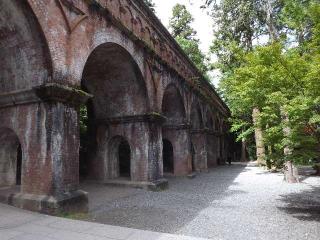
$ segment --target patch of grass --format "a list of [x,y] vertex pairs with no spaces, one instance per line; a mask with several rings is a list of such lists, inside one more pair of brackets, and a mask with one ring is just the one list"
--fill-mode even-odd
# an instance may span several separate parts
[[90,219],[88,213],[62,213],[58,215],[58,217],[67,218],[67,219],[80,220],[88,220]]

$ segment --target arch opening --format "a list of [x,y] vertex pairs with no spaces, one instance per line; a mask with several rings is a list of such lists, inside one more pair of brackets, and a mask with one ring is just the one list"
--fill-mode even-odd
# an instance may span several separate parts
[[190,118],[191,122],[191,125],[193,129],[202,129],[203,127],[203,122],[201,110],[199,104],[195,102],[193,102],[191,106],[191,114]]
[[172,84],[171,84],[165,90],[162,102],[162,111],[163,115],[167,118],[167,124],[180,124],[184,122],[186,117],[186,114],[183,100],[181,95],[177,88]]
[[2,129],[0,132],[0,187],[12,187],[17,185],[21,185],[22,173],[22,159],[23,157],[22,152],[22,148],[19,140],[16,134],[12,130],[8,129]]
[[128,142],[124,140],[122,140],[119,145],[118,149],[118,153],[119,171],[119,176],[125,178],[131,178],[131,153],[130,146]]
[[192,172],[195,172],[196,170],[196,154],[195,149],[193,143],[191,143],[191,162],[192,160],[191,164],[192,168]]
[[131,164],[132,156],[131,147],[129,143],[124,137],[120,136],[117,136],[110,139],[109,144],[109,152],[107,162],[108,160],[108,167],[112,169],[111,173],[112,173],[111,179],[115,179],[119,178],[127,180],[131,180],[132,175],[131,173],[132,169]]
[[17,156],[16,173],[16,185],[21,185],[22,173],[22,151],[21,144],[19,144],[17,151]]
[[51,75],[52,69],[50,58],[49,50],[39,24],[32,10],[26,1],[20,1],[0,0],[0,67],[0,91],[1,93],[27,89],[43,84],[46,79]]
[[[84,68],[81,85],[83,90],[93,95],[93,97],[84,108],[85,116],[81,116],[85,121],[79,120],[85,125],[81,140],[81,149],[85,150],[80,153],[80,170],[82,164],[86,170],[85,175],[90,176],[92,172],[101,170],[94,167],[93,164],[99,164],[103,169],[101,161],[103,160],[107,166],[112,160],[113,156],[105,155],[107,159],[100,159],[100,163],[93,163],[98,151],[106,151],[104,145],[108,140],[108,134],[104,134],[98,129],[101,125],[110,127],[109,123],[111,119],[145,114],[149,108],[149,103],[147,95],[147,90],[143,76],[137,64],[128,51],[118,44],[112,43],[105,43],[95,48],[89,56]],[[120,141],[117,146],[117,158],[125,159],[124,162],[128,162],[128,144],[120,144]],[[130,168],[126,169],[120,165],[121,175],[130,176]],[[113,177],[120,177],[113,174]],[[115,141],[118,139],[113,139],[110,141]]]
[[207,122],[206,120],[206,128],[211,129],[209,130],[214,130],[214,121],[212,116],[211,111],[207,111],[206,118]]
[[165,173],[169,173],[174,174],[174,159],[173,147],[172,143],[168,140],[167,139],[163,139],[163,172]]
[[95,119],[92,100],[89,100],[86,105],[81,106],[79,114],[80,122],[80,137],[79,160],[79,171],[80,181],[90,177],[91,168],[89,159],[92,157],[92,151],[94,151],[96,143],[95,138],[95,129],[96,131],[95,123]]

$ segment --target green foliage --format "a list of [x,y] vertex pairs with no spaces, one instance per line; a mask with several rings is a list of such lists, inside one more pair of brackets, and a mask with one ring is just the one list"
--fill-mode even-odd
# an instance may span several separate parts
[[[233,73],[222,80],[220,87],[224,90],[225,98],[231,108],[233,115],[233,130],[239,132],[239,138],[251,136],[253,125],[250,116],[253,107],[257,107],[261,108],[260,122],[263,127],[265,133],[264,137],[265,143],[272,150],[269,154],[268,158],[272,163],[277,165],[285,160],[285,156],[282,151],[286,145],[293,151],[289,158],[299,164],[306,164],[318,156],[316,150],[319,145],[320,108],[320,85],[319,64],[317,60],[320,56],[301,55],[297,49],[286,50],[283,44],[279,43],[275,43],[267,46],[258,47],[246,55],[243,62],[240,67],[235,69]],[[283,121],[283,112],[287,113],[289,121]],[[289,128],[290,132],[288,136],[284,135],[283,129]]]
[[201,52],[198,41],[194,40],[189,40],[184,38],[180,36],[178,36],[175,38],[176,40],[187,55],[190,59],[204,75],[208,71],[207,60],[206,62],[207,59],[204,53]]
[[[259,108],[261,112],[258,121],[264,133],[264,140],[267,152],[267,164],[280,167],[288,158],[298,164],[306,164],[315,158],[320,158],[316,150],[320,148],[320,30],[320,2],[316,0],[256,0],[252,1],[240,0],[206,0],[206,6],[212,8],[212,15],[216,22],[215,37],[211,50],[218,58],[218,63],[214,65],[223,73],[219,89],[230,108],[232,113],[232,131],[238,133],[238,140],[246,139],[249,145],[249,149],[254,149],[253,135],[255,127],[252,120],[252,108]],[[284,148],[290,149],[290,154],[284,154]],[[261,40],[265,44],[260,44]]]
[[176,38],[177,37],[183,38],[187,40],[193,40],[195,37],[197,32],[191,27],[192,22],[193,23],[194,19],[191,14],[187,9],[185,5],[179,4],[177,4],[173,7],[172,12],[172,16],[169,22],[169,26],[171,31],[172,36]]
[[222,0],[220,1],[207,1],[208,6],[212,7],[212,13],[215,23],[215,27],[214,31],[215,37],[211,50],[217,56],[219,61],[217,66],[223,73],[231,71],[240,65],[243,52],[251,51],[253,45],[253,41],[263,34],[266,30],[262,27],[263,23],[263,13],[261,8],[260,1],[230,0]]
[[289,33],[295,38],[289,41],[297,41],[300,45],[304,44],[305,40],[310,39],[311,35],[312,21],[309,10],[312,0],[286,0],[280,15],[280,20],[288,33]]
[[170,20],[169,27],[173,36],[190,59],[196,66],[202,74],[206,75],[209,69],[208,66],[208,59],[204,53],[200,49],[199,45],[199,41],[196,37],[196,31],[192,28],[191,24],[192,24],[194,20],[190,12],[189,13],[185,6],[180,4],[176,4],[172,11],[172,16]]

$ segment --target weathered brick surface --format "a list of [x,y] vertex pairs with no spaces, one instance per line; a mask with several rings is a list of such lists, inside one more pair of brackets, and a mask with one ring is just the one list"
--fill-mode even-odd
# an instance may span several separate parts
[[[86,204],[86,196],[79,192],[73,193],[78,189],[79,179],[79,132],[78,105],[87,98],[78,89],[85,90],[94,96],[91,102],[92,109],[90,142],[93,146],[90,156],[90,173],[96,180],[103,181],[118,177],[118,168],[116,160],[119,139],[125,139],[130,144],[131,154],[131,181],[155,182],[163,178],[162,139],[166,138],[172,143],[174,150],[174,174],[179,175],[186,175],[192,172],[191,141],[196,151],[196,168],[203,169],[224,162],[230,153],[229,145],[224,134],[228,130],[224,120],[230,115],[227,107],[210,86],[202,78],[200,74],[159,21],[145,6],[141,0],[32,0],[22,1],[0,0],[0,142],[7,143],[0,146],[0,185],[14,185],[15,173],[14,169],[17,153],[16,149],[21,143],[22,155],[22,174],[21,193],[28,194],[28,204],[24,204],[17,200],[19,206],[25,207],[31,202],[32,208],[41,210],[42,206],[33,202],[46,202],[41,196],[56,198],[54,207],[70,205],[71,198],[81,199],[81,208]],[[44,96],[39,94],[38,88],[41,84],[47,91]],[[59,87],[47,87],[59,83]],[[66,90],[62,86],[70,86]],[[161,116],[166,116],[165,122]]]

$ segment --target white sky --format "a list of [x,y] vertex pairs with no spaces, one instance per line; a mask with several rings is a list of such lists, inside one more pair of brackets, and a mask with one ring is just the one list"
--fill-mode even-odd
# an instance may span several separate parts
[[[211,44],[213,39],[213,20],[208,14],[206,10],[200,8],[204,1],[205,0],[153,0],[156,6],[156,14],[164,25],[168,28],[169,20],[172,15],[172,9],[174,5],[178,3],[180,4],[184,4],[192,15],[194,19],[193,27],[197,32],[197,36],[200,40],[200,48],[204,53],[208,53]],[[219,71],[215,71],[210,74],[211,78],[214,85],[217,85],[219,78]]]

